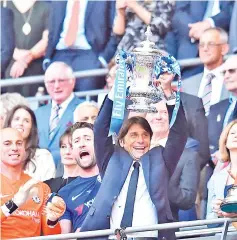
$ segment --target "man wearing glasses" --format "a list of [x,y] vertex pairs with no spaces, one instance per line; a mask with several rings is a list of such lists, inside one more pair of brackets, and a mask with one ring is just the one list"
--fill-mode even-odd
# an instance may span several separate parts
[[205,31],[201,36],[199,43],[199,54],[201,62],[204,64],[204,70],[203,72],[183,81],[183,91],[196,96],[202,98],[205,111],[207,117],[210,111],[210,106],[215,104],[222,100],[228,98],[228,91],[224,88],[223,81],[223,74],[222,76],[224,57],[227,53],[229,49],[228,44],[228,35],[223,29],[219,28],[210,28]]
[[78,104],[80,104],[82,101],[75,96],[73,92],[73,89],[75,85],[75,78],[72,69],[66,64],[62,62],[53,62],[48,68],[45,74],[45,85],[48,92],[52,99],[50,103],[37,109],[35,113],[36,115],[39,134],[39,147],[48,149],[52,153],[56,167],[57,167],[60,162],[59,140],[61,136],[67,128],[68,126],[72,125],[73,121],[73,113]]

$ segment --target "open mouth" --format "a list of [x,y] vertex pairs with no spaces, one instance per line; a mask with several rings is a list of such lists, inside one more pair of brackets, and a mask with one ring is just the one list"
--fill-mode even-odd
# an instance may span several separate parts
[[24,129],[22,128],[16,128],[16,130],[20,132],[24,132]]
[[20,156],[20,154],[9,154],[10,157],[15,158],[19,158]]
[[83,152],[80,152],[79,156],[81,159],[85,157],[90,156],[89,152],[85,151],[81,151]]
[[145,149],[145,147],[135,147],[133,148],[137,151],[143,152]]

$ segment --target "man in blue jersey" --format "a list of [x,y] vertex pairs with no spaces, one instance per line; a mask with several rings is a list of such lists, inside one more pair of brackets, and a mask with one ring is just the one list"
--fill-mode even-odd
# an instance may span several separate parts
[[69,233],[79,231],[82,223],[87,215],[89,209],[92,204],[100,186],[101,180],[96,162],[94,151],[94,142],[93,125],[89,123],[81,122],[77,122],[72,126],[71,133],[72,152],[80,168],[78,170],[78,177],[74,180],[59,190],[59,194],[64,200],[66,204],[66,210],[63,216],[61,217],[60,222],[62,233]]

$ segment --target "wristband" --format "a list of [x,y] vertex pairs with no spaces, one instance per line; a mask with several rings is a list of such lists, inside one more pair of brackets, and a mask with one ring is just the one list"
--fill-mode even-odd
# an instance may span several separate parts
[[58,219],[54,221],[47,219],[47,224],[49,227],[53,227],[58,223]]
[[18,207],[14,202],[12,199],[10,200],[9,201],[5,203],[5,205],[8,210],[9,214],[12,214]]

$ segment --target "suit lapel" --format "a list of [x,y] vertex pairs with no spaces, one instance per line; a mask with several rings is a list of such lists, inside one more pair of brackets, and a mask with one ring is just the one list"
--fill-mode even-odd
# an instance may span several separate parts
[[143,156],[141,160],[142,164],[142,167],[144,176],[148,191],[150,192],[150,187],[149,189],[150,185],[149,177],[150,169],[150,165],[149,152],[147,153]]
[[94,7],[97,7],[93,5],[96,4],[96,1],[88,1],[86,11],[85,20],[85,24],[87,22]]
[[55,137],[58,133],[62,126],[63,128],[65,124],[63,123],[67,123],[68,120],[69,122],[70,116],[73,114],[70,112],[74,111],[75,108],[73,106],[78,104],[77,98],[75,97],[74,97],[69,104],[63,114],[60,120],[59,121],[58,125],[54,132],[54,136],[52,138],[50,143],[53,142]]
[[120,160],[122,164],[121,182],[120,184],[121,188],[123,186],[129,172],[131,166],[133,162],[133,160],[129,154],[122,148],[120,150]]

